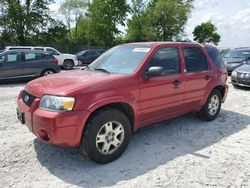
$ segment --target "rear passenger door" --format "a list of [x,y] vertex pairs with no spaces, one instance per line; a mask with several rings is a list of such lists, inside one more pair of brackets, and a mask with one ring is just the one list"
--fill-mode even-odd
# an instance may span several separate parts
[[207,89],[212,78],[212,72],[210,66],[202,49],[203,48],[197,47],[187,46],[182,48],[184,60],[185,62],[185,71],[184,69],[185,80],[184,99],[183,99],[185,107],[192,109],[196,107],[206,94],[206,89]]
[[23,65],[21,61],[21,56],[19,52],[12,52],[5,54],[3,57],[4,63],[1,64],[1,71],[0,78],[2,79],[11,78],[20,77],[25,75],[23,71]]
[[24,71],[26,75],[31,76],[32,76],[36,75],[41,72],[40,71],[42,64],[41,64],[42,62],[40,61],[41,57],[40,59],[41,54],[40,53],[28,52],[24,52],[23,55],[23,61]]

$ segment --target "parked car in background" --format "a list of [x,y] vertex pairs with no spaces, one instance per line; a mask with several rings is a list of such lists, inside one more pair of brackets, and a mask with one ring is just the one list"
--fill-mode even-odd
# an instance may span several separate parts
[[107,50],[101,49],[91,49],[89,50],[85,50],[77,53],[76,55],[79,62],[79,65],[84,65],[92,63],[95,59],[96,59]]
[[228,73],[232,73],[232,71],[238,67],[239,67],[245,63],[250,60],[250,48],[246,47],[242,48],[238,48],[231,50],[224,55],[223,58],[226,64],[227,69]]
[[250,87],[250,61],[247,62],[243,65],[237,68],[232,72],[231,77],[231,81],[234,86],[241,86]]
[[25,50],[9,50],[11,51],[6,51],[0,54],[0,80],[4,80],[17,79],[32,77],[47,76],[47,75],[60,72],[60,68],[57,63],[58,63],[58,60],[50,53],[41,51]]
[[57,145],[62,145],[70,147],[80,147],[80,151],[92,160],[99,163],[106,163],[117,159],[125,150],[129,142],[132,132],[144,126],[195,111],[202,120],[211,121],[217,117],[220,111],[221,103],[225,101],[228,87],[226,83],[227,73],[224,63],[219,55],[218,50],[212,46],[204,46],[194,43],[146,42],[148,43],[138,43],[124,44],[110,49],[83,70],[78,70],[55,75],[45,78],[40,78],[30,82],[25,86],[24,90],[20,92],[17,103],[18,104],[17,113],[18,119],[24,124],[38,137],[45,142]]
[[78,61],[76,56],[71,54],[60,53],[59,51],[51,47],[44,47],[22,46],[9,46],[5,48],[5,51],[12,50],[24,49],[29,50],[35,50],[49,52],[58,60],[58,65],[62,67],[67,70],[69,70],[73,69],[73,67],[78,65]]

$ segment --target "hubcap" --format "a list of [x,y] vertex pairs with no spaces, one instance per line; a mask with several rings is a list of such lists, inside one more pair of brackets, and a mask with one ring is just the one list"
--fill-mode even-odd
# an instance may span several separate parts
[[105,154],[105,155],[110,154],[117,150],[122,143],[124,139],[124,129],[121,123],[115,121],[111,121],[103,125],[99,131],[96,137],[96,146],[100,153]]
[[70,62],[65,62],[66,68],[67,69],[71,69],[72,67],[72,63]]
[[50,75],[54,73],[53,71],[46,71],[44,74],[44,76],[46,76]]
[[218,111],[220,102],[218,97],[219,96],[215,95],[213,96],[212,96],[208,105],[208,111],[211,116],[214,116],[217,112]]

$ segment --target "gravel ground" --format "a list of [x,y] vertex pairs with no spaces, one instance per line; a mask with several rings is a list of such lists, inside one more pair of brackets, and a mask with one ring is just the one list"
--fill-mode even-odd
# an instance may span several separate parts
[[14,83],[6,85],[0,84],[0,187],[110,187],[203,187],[250,187],[250,90],[240,88],[236,89],[231,86],[226,103],[223,105],[222,110],[219,116],[215,121],[207,123],[199,121],[194,114],[190,114],[141,129],[134,135],[127,150],[119,159],[111,163],[104,165],[99,165],[85,160],[79,153],[77,149],[62,148],[46,144],[40,141],[23,125],[18,122],[15,114],[16,100],[19,90],[25,87],[23,83],[17,84]]

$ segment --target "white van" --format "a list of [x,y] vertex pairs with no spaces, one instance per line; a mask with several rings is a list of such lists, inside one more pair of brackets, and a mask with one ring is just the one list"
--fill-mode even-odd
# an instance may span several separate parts
[[76,56],[71,54],[67,54],[61,53],[57,50],[51,47],[46,47],[22,46],[7,46],[6,48],[5,46],[5,51],[12,50],[23,49],[32,50],[36,50],[50,52],[58,61],[58,65],[64,67],[64,69],[68,70],[73,69],[73,67],[78,65],[78,61]]

